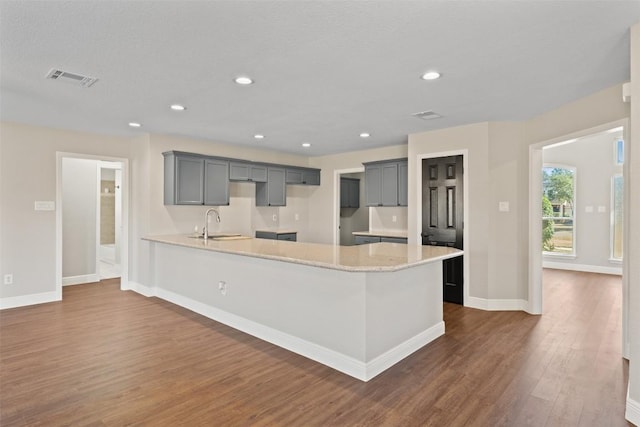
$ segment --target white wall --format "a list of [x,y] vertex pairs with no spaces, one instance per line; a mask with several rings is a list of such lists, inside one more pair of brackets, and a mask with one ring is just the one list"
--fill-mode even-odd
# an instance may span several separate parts
[[626,162],[629,172],[630,199],[629,204],[629,229],[626,235],[635,237],[628,242],[625,255],[627,262],[629,285],[629,325],[630,353],[629,384],[627,403],[627,419],[640,426],[640,261],[640,240],[638,236],[640,232],[640,173],[640,22],[631,28],[631,112],[630,116],[631,130],[629,157]]
[[64,152],[124,158],[131,158],[131,139],[29,126],[2,122],[0,128],[1,151],[0,184],[2,188],[0,203],[2,214],[2,237],[0,244],[2,255],[2,274],[13,273],[14,285],[0,285],[0,297],[7,298],[51,293],[56,291],[56,211],[34,211],[34,201],[56,201],[56,152]]
[[97,223],[98,161],[85,159],[63,158],[62,163],[62,238],[63,257],[62,278],[68,278],[78,276],[92,275],[97,273],[96,256],[96,237]]
[[[575,260],[564,257],[546,256],[544,260],[557,263],[570,264],[579,269],[583,266],[596,267],[604,267],[603,271],[614,268],[621,270],[621,264],[610,262],[611,240],[611,219],[610,214],[612,191],[612,177],[616,174],[622,174],[622,166],[615,163],[614,150],[615,142],[622,137],[622,130],[614,134],[610,133],[601,133],[581,138],[574,143],[543,149],[543,163],[571,166],[576,168],[576,176],[575,187],[576,191],[574,207],[575,213]],[[606,212],[600,212],[599,207],[604,207]],[[591,207],[591,213],[586,210],[587,206]]]

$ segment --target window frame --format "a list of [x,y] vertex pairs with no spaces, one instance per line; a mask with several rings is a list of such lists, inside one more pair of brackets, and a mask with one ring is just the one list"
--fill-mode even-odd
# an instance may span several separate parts
[[[543,257],[553,257],[565,259],[577,259],[577,215],[578,211],[577,206],[577,167],[572,165],[557,163],[543,163],[541,172],[544,179],[544,169],[553,169],[553,168],[570,170],[573,174],[573,190],[572,213],[572,217],[548,217],[542,216],[542,221],[549,219],[571,219],[573,224],[572,231],[572,249],[571,253],[561,253],[542,250]],[[544,182],[542,185],[544,191]]]
[[[610,218],[610,243],[609,262],[622,264],[624,257],[624,190],[625,185],[623,173],[616,173],[611,177]],[[615,257],[615,219],[616,215],[615,202],[615,182],[616,178],[620,178],[622,181],[622,189],[623,211],[621,220],[622,234],[621,232],[622,244],[622,257]]]

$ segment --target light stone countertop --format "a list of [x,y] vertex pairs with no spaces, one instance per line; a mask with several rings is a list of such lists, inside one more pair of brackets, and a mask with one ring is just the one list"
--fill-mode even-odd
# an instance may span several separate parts
[[264,232],[280,234],[296,234],[297,232],[296,230],[288,229],[272,229],[264,228],[262,229],[257,229],[254,231],[259,232]]
[[408,238],[408,232],[405,230],[386,230],[382,231],[360,231],[352,232],[353,235],[366,236],[388,237],[399,238]]
[[343,271],[362,272],[387,272],[400,270],[412,267],[462,255],[463,251],[454,248],[433,246],[411,245],[395,243],[377,243],[365,245],[347,246],[340,246],[328,244],[308,243],[251,238],[221,241],[211,240],[205,241],[200,238],[193,238],[186,235],[165,235],[161,236],[149,236],[142,238],[147,241],[180,246],[195,249],[212,251],[300,264]]

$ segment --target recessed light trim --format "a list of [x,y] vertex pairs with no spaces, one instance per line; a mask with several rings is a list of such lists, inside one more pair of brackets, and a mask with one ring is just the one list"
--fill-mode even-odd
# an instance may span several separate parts
[[369,133],[365,132],[362,133],[361,132],[359,136],[362,138],[369,138],[371,135]]
[[186,107],[182,105],[178,104],[173,104],[169,107],[173,110],[176,111],[182,111],[186,110]]
[[424,80],[434,80],[440,78],[441,74],[439,72],[435,71],[430,71],[425,73],[420,77]]
[[142,125],[140,123],[136,122],[130,122],[127,124],[131,127],[136,128],[140,128]]
[[255,134],[254,137],[256,139],[264,139],[265,137],[264,135],[260,134]]
[[249,77],[245,76],[237,76],[234,81],[238,84],[241,85],[248,85],[253,84],[253,80]]
[[301,144],[303,148],[304,147],[307,148],[311,147],[312,144],[307,142]]

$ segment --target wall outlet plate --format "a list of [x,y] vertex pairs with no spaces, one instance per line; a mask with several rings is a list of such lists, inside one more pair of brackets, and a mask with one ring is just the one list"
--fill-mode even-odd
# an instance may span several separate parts
[[5,285],[9,285],[13,284],[13,275],[11,274],[5,274],[4,277],[4,283]]

